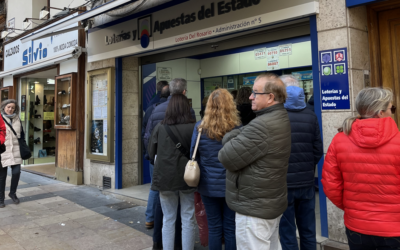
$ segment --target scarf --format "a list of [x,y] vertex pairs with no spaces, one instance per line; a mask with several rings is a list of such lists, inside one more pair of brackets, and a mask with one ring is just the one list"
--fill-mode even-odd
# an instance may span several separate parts
[[2,115],[10,119],[14,119],[17,115],[18,114],[14,113],[11,115],[9,115],[4,112],[2,112]]

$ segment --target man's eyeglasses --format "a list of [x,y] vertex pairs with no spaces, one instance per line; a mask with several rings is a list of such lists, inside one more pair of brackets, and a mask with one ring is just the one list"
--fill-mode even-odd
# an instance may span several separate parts
[[271,92],[265,93],[257,93],[253,91],[252,92],[253,97],[254,95],[254,99],[255,99],[257,95],[264,95],[271,94]]
[[391,113],[394,114],[395,114],[396,110],[396,106],[392,105],[393,106],[389,109],[391,109]]

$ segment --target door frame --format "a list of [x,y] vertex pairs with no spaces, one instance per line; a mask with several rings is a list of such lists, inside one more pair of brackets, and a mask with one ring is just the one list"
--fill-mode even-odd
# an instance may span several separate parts
[[393,1],[388,1],[367,5],[368,30],[369,42],[370,57],[371,65],[371,87],[378,87],[382,86],[381,63],[380,42],[380,38],[378,18],[378,13],[382,11],[390,10],[396,8],[400,8],[400,0],[391,0]]

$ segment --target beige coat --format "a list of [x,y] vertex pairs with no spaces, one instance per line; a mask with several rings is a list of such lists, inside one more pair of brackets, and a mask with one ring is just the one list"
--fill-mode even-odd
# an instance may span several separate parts
[[[21,124],[20,120],[18,116],[11,120],[13,120],[12,122],[12,126],[18,137],[18,138],[15,136],[13,132],[7,124],[5,122],[6,129],[6,133],[5,142],[6,150],[5,152],[1,154],[1,163],[3,167],[6,167],[19,164],[22,164],[22,159],[20,153],[20,149],[18,139],[21,135]],[[10,125],[11,123],[10,119],[4,116],[3,116],[5,121],[7,121]]]

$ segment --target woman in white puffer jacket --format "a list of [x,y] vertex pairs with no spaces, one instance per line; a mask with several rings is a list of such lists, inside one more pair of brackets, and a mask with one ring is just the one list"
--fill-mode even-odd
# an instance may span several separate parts
[[[10,189],[9,196],[15,204],[19,204],[20,201],[16,195],[17,188],[20,177],[22,160],[20,150],[18,139],[19,138],[24,135],[23,129],[21,123],[19,116],[19,107],[16,101],[12,99],[9,99],[2,102],[1,107],[1,114],[5,123],[6,131],[5,141],[6,151],[1,154],[0,181],[0,208],[4,206],[4,198],[3,203],[1,198],[5,196],[5,189],[5,185],[7,174],[7,168],[11,166],[12,172],[12,176]],[[12,130],[9,125],[11,125],[15,132],[17,136],[15,136]]]

